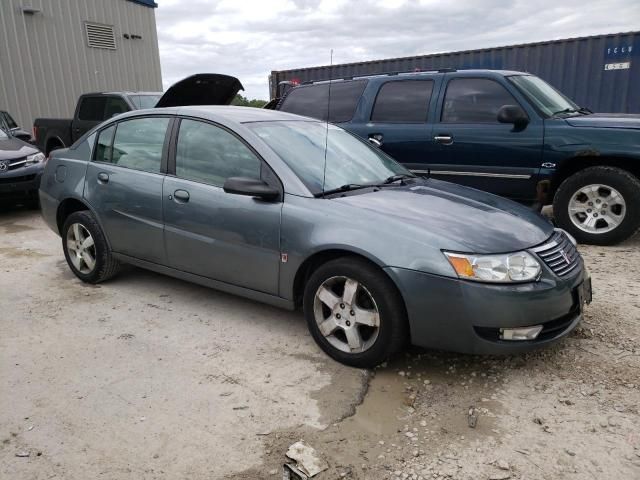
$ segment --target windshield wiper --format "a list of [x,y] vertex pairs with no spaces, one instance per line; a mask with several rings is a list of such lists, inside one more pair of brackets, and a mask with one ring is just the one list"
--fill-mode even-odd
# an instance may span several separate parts
[[569,107],[559,111],[554,112],[551,116],[555,116],[568,113],[579,113],[579,111],[575,109]]
[[391,176],[384,180],[380,185],[388,185],[396,182],[400,180],[401,184],[405,184],[404,180],[408,178],[416,178],[416,176],[412,174],[397,174],[392,176]]
[[314,194],[315,197],[320,197],[337,193],[355,190],[363,188],[375,187],[377,185],[353,184],[346,184],[339,187]]
[[592,112],[589,108],[583,107],[579,107],[578,112],[585,114],[593,114],[593,110]]

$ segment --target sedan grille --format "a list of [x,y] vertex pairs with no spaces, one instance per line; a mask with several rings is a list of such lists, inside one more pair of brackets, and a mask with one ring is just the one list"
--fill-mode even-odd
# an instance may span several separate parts
[[559,276],[565,276],[575,269],[580,263],[580,255],[568,236],[561,230],[556,230],[554,234],[548,241],[541,245],[532,249],[544,262],[553,272]]

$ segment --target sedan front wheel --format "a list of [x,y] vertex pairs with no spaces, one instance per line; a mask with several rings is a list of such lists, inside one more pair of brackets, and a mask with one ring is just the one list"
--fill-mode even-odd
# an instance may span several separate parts
[[319,346],[330,356],[340,362],[351,366],[368,368],[376,366],[404,346],[407,335],[407,320],[403,301],[394,284],[380,269],[363,260],[348,257],[330,261],[318,268],[311,276],[305,288],[304,301],[304,310],[309,329]]

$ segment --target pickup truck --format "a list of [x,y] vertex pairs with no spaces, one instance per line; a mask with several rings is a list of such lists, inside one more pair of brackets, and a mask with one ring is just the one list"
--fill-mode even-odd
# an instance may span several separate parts
[[33,130],[35,144],[47,155],[53,150],[70,146],[85,133],[103,121],[115,115],[133,110],[148,108],[153,108],[161,97],[162,93],[131,92],[111,92],[107,93],[88,93],[80,96],[77,103],[73,119],[36,118]]
[[579,106],[538,77],[523,72],[507,71],[446,69],[434,72],[397,73],[306,83],[289,89],[274,107],[279,110],[329,121],[371,142],[419,175],[427,175],[470,186],[541,208],[552,203],[555,222],[581,242],[604,245],[617,243],[633,235],[640,226],[640,115],[597,114]]

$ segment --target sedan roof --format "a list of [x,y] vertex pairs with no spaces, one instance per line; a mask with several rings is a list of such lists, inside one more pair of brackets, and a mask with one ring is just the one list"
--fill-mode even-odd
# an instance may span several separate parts
[[[212,106],[207,105],[203,106],[195,106],[179,107],[176,112],[181,115],[189,115],[206,117],[212,115],[222,117],[237,123],[243,123],[269,121],[283,121],[287,120],[292,121],[318,121],[318,120],[302,116],[274,110],[265,109],[241,106]],[[176,111],[172,109],[172,114]],[[154,109],[160,111],[163,109]]]

